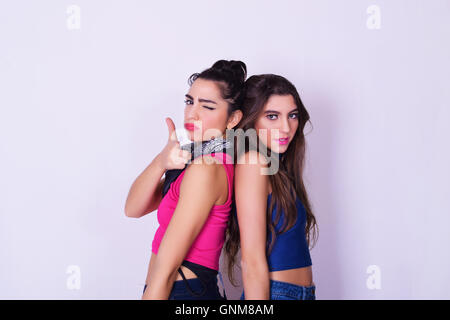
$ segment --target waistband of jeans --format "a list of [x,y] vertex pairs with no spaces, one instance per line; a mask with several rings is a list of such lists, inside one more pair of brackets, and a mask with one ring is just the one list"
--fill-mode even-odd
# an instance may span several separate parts
[[297,294],[315,294],[315,289],[316,289],[315,285],[307,286],[301,286],[294,284],[270,279],[270,284],[271,292],[281,291],[283,292],[287,292],[294,295]]
[[[207,290],[207,288],[213,285],[217,285],[216,281],[216,277],[219,271],[185,260],[182,261],[181,265],[189,269],[195,274],[196,274],[197,278],[191,279],[186,279],[182,270],[179,267],[178,271],[182,276],[184,284],[190,293],[194,296],[202,296]],[[196,282],[200,282],[202,288],[200,292],[196,292],[190,287],[189,281]]]
[[213,278],[218,275],[218,271],[204,266],[199,264],[195,263],[185,260],[184,259],[181,265],[184,266],[189,269],[195,274],[196,274],[198,278],[205,279]]

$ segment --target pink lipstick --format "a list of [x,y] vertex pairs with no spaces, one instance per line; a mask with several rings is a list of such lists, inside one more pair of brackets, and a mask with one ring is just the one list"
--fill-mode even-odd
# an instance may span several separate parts
[[287,137],[288,138],[283,138],[276,140],[278,141],[280,145],[284,145],[288,143],[289,142],[289,138]]

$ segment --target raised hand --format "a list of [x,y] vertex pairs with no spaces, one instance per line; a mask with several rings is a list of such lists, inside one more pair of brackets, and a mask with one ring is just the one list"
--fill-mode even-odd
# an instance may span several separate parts
[[175,126],[171,118],[167,117],[165,120],[168,128],[169,137],[166,145],[159,155],[160,156],[161,164],[166,170],[175,169],[184,169],[185,165],[191,158],[191,153],[188,151],[180,149],[180,144],[177,138]]

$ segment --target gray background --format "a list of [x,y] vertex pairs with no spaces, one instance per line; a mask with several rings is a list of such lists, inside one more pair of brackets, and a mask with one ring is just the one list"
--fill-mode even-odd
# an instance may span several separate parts
[[[126,218],[123,210],[128,190],[134,180],[166,143],[168,131],[163,117],[170,116],[181,129],[188,75],[206,68],[219,59],[243,60],[250,74],[273,73],[284,75],[295,84],[311,116],[313,127],[309,128],[306,182],[320,229],[319,243],[311,252],[318,299],[450,299],[449,201],[450,69],[450,1],[382,0],[247,1],[20,1],[0,1],[0,299],[140,299],[151,251],[151,242],[157,227],[156,211],[140,219]],[[242,288],[233,289],[226,283],[229,298],[238,298]],[[370,283],[375,275],[378,285],[374,288]]]

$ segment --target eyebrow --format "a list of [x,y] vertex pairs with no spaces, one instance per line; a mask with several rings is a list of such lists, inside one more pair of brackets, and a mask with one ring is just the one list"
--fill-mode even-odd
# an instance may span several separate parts
[[[215,101],[201,98],[199,98],[199,102],[204,102],[208,103],[217,104]],[[194,98],[188,94],[184,95],[189,99],[194,100]]]
[[[273,110],[267,110],[263,113],[268,114],[266,113],[271,113],[280,114],[280,112]],[[295,109],[294,109],[287,113],[291,113],[295,111],[298,111],[296,107]]]

